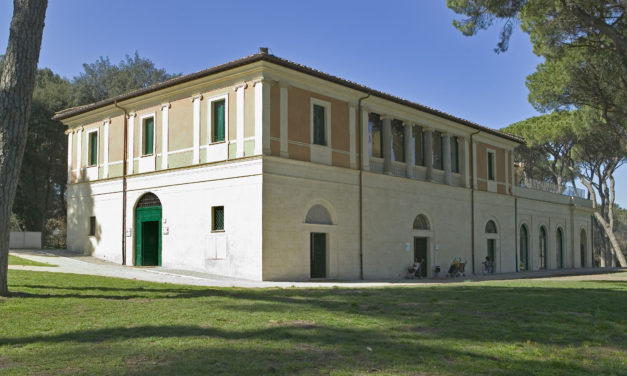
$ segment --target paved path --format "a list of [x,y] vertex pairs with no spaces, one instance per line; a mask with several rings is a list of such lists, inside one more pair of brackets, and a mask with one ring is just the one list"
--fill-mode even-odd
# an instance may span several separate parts
[[470,276],[452,279],[391,280],[381,281],[344,281],[280,282],[258,281],[214,275],[205,273],[159,267],[137,267],[123,266],[93,257],[62,250],[12,250],[11,254],[30,260],[57,265],[57,267],[44,267],[9,265],[10,269],[94,275],[155,282],[203,286],[224,287],[264,288],[273,287],[343,287],[348,288],[423,285],[480,281],[487,280],[503,280],[529,278],[540,279],[554,278],[577,279],[598,279],[627,281],[627,273],[616,273],[627,269],[607,268],[566,269],[545,271],[510,273],[484,276]]

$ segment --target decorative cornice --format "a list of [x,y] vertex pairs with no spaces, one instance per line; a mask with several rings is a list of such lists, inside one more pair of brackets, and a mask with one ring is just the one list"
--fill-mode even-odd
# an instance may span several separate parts
[[190,100],[193,102],[195,102],[197,100],[202,100],[203,97],[202,94],[195,94],[197,95],[193,95]]
[[165,108],[169,108],[167,109],[171,108],[171,104],[169,103],[163,103],[162,105],[161,103],[160,109],[163,110]]
[[254,87],[258,84],[263,84],[265,80],[262,76],[261,78],[260,78],[253,80],[252,85]]
[[235,92],[236,91],[240,89],[240,88],[242,89],[246,89],[248,85],[246,84],[248,83],[244,82],[239,84],[238,84],[233,87]]

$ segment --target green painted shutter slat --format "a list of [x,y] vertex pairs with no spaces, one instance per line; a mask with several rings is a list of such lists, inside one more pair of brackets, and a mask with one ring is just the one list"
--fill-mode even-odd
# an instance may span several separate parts
[[213,121],[214,125],[213,130],[213,141],[216,142],[225,141],[225,100],[220,100],[222,101],[217,101],[213,103],[213,117],[214,117]]
[[325,132],[325,108],[322,106],[314,105],[314,144],[322,145],[326,145]]
[[149,118],[145,120],[144,127],[144,155],[154,154],[153,153],[154,128],[154,118]]
[[90,141],[89,150],[89,165],[92,166],[97,165],[97,154],[98,140],[97,133],[93,132],[89,134],[89,143]]

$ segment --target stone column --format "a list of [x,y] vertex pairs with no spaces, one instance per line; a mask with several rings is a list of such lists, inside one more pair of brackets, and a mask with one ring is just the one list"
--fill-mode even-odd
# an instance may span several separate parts
[[370,149],[369,126],[369,110],[362,107],[362,110],[360,115],[362,119],[361,124],[361,131],[360,150],[361,166],[364,171],[369,171],[369,166],[370,154],[369,147]]
[[288,146],[288,88],[285,84],[280,84],[280,156],[288,158],[289,157]]
[[[264,84],[263,79],[258,79],[253,82],[254,92],[254,133],[255,131],[254,140],[254,155],[261,155],[264,149],[268,151],[269,155],[269,136],[268,139],[267,149],[263,144],[265,141],[263,136],[264,126],[264,113],[265,101],[268,98],[264,98]],[[267,124],[268,129],[269,131],[269,122]]]
[[77,139],[77,182],[82,182],[83,180],[82,165],[82,135],[83,131],[82,128],[79,128],[76,135]]
[[460,155],[462,156],[460,163],[461,173],[463,181],[463,186],[470,189],[470,178],[469,173],[470,169],[469,160],[469,142],[468,138],[464,137],[461,146],[461,150]]
[[404,124],[404,145],[406,169],[406,174],[408,178],[412,178],[414,176],[413,171],[414,171],[413,167],[415,163],[414,159],[415,153],[414,149],[415,145],[412,141],[413,129],[413,124],[406,122]]
[[73,131],[69,130],[66,133],[68,137],[68,147],[67,168],[67,182],[68,184],[72,183],[72,153],[73,139],[72,141],[73,135]]
[[245,154],[244,149],[244,139],[245,117],[245,97],[244,92],[247,87],[247,83],[243,83],[235,87],[236,95],[236,141],[237,145],[236,150],[236,158],[244,157]]
[[203,96],[199,94],[192,97],[193,107],[193,153],[192,164],[200,164],[200,103]]
[[129,114],[127,129],[127,139],[128,143],[127,148],[127,174],[133,174],[134,166],[134,122],[136,114],[134,112]]
[[357,142],[356,129],[356,107],[350,103],[349,108],[349,161],[351,169],[357,169],[357,161],[356,154],[357,156],[356,147]]
[[384,168],[384,173],[388,174],[392,174],[392,143],[391,124],[391,120],[392,120],[390,116],[380,116],[383,122],[382,133],[383,146]]
[[424,148],[425,148],[424,157],[424,165],[426,168],[426,180],[431,182],[433,175],[433,129],[423,129],[425,143]]
[[443,148],[442,152],[443,156],[443,165],[445,172],[444,183],[450,185],[451,183],[451,138],[450,134],[447,133],[442,135],[443,137]]
[[106,120],[104,123],[103,150],[103,178],[108,178],[109,172],[109,136],[110,120]]
[[170,103],[165,103],[161,105],[162,117],[162,150],[161,169],[167,169],[168,167],[169,140],[169,113]]

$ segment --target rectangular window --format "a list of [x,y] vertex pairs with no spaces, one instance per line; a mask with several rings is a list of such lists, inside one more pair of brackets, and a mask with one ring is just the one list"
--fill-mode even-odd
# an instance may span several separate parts
[[442,154],[443,149],[442,145],[443,141],[441,134],[441,132],[433,131],[433,142],[432,146],[433,150],[433,168],[441,170],[443,169],[443,152]]
[[424,166],[424,138],[422,130],[422,127],[416,126],[413,129],[412,135],[414,146],[414,151],[415,165]]
[[459,141],[458,137],[454,136],[452,136],[450,140],[451,144],[451,168],[452,172],[456,173],[460,173],[459,166]]
[[218,100],[212,102],[212,142],[221,142],[225,141],[225,111],[226,105],[225,100]]
[[382,158],[382,122],[379,115],[374,113],[370,113],[369,116],[368,128],[369,132],[369,147],[370,157]]
[[495,180],[495,153],[490,151],[488,151],[487,157],[488,167],[487,165],[488,171],[488,180]]
[[216,207],[212,207],[212,231],[224,231],[224,207],[222,206],[214,206]]
[[142,139],[143,143],[142,148],[142,155],[152,155],[154,151],[154,117],[148,117],[143,119],[142,130]]
[[98,162],[98,131],[93,131],[88,134],[88,166],[97,166]]
[[89,219],[89,236],[95,236],[96,234],[96,218],[95,216],[91,216]]
[[325,107],[315,104],[313,106],[313,142],[314,144],[326,146],[325,123]]
[[405,162],[405,156],[404,133],[404,128],[403,123],[399,120],[392,120],[391,126],[392,138],[392,161]]

